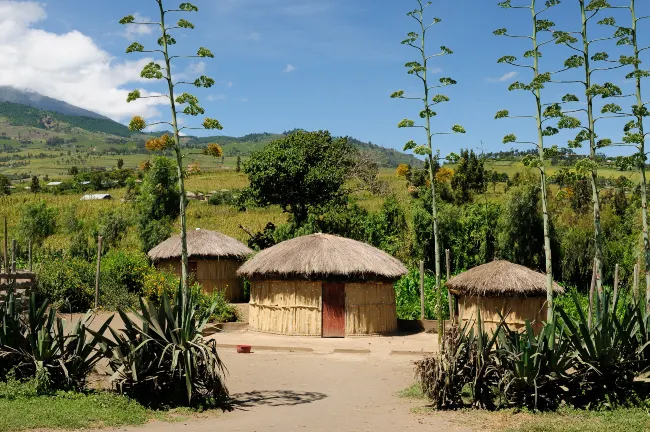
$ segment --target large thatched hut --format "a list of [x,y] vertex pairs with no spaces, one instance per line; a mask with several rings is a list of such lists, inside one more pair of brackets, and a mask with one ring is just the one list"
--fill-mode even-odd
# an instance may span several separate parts
[[397,329],[396,305],[393,282],[407,272],[404,265],[386,253],[367,244],[338,236],[318,233],[289,240],[262,251],[239,269],[238,274],[251,280],[251,294],[249,314],[249,328],[256,331],[276,334],[336,337],[390,333]]
[[[235,274],[237,270],[249,255],[253,253],[247,246],[235,239],[218,232],[198,229],[187,233],[187,242],[190,274],[194,275],[195,280],[201,284],[207,293],[211,293],[217,290],[222,290],[227,300],[231,302],[240,302],[244,300],[244,293],[243,280]],[[148,255],[157,268],[171,271],[178,275],[181,275],[181,244],[180,235],[175,235],[164,241],[149,251]]]
[[[450,292],[457,297],[459,317],[465,322],[476,322],[480,311],[481,319],[487,332],[494,330],[502,319],[499,314],[503,315],[508,326],[512,329],[519,329],[525,325],[526,320],[530,320],[535,329],[539,329],[546,318],[547,308],[546,298],[547,288],[547,282],[546,275],[532,270],[526,267],[502,260],[497,260],[473,268],[450,279],[446,284]],[[564,292],[563,288],[554,283],[554,293],[559,294]]]

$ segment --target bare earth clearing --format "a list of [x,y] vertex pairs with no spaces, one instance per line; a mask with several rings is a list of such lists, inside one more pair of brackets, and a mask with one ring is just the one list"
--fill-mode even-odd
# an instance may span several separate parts
[[463,431],[470,430],[453,426],[430,415],[420,415],[410,412],[415,403],[398,397],[397,393],[412,382],[413,374],[412,363],[414,356],[393,356],[369,354],[313,354],[268,352],[261,351],[250,354],[238,354],[232,349],[221,349],[222,357],[229,369],[228,385],[235,402],[235,410],[218,416],[210,416],[177,423],[163,423],[154,421],[143,427],[119,428],[120,431],[151,431],[168,432],[191,431],[369,431],[377,432],[410,431]]

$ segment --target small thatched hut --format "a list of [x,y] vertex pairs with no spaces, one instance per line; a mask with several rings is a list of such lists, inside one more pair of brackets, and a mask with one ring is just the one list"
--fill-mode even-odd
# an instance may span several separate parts
[[263,251],[243,265],[237,273],[251,280],[251,294],[249,314],[249,328],[256,331],[279,334],[336,337],[390,333],[397,329],[396,305],[393,282],[407,272],[403,264],[384,252],[364,243],[338,236],[318,233],[285,241]]
[[[547,309],[546,298],[547,279],[545,275],[525,267],[502,260],[498,260],[475,267],[450,279],[446,284],[450,292],[458,297],[458,309],[459,317],[465,322],[471,321],[476,323],[479,309],[484,328],[489,332],[495,329],[501,320],[499,313],[506,318],[505,322],[512,329],[518,329],[524,326],[526,320],[530,320],[535,329],[539,329],[546,318]],[[563,288],[554,283],[554,292],[559,295],[564,292]]]
[[[196,281],[200,283],[206,292],[211,293],[215,290],[222,290],[227,300],[231,302],[240,302],[244,300],[243,280],[236,275],[237,270],[249,255],[253,253],[247,246],[235,239],[218,232],[199,229],[187,232],[187,242],[190,274],[194,275]],[[164,241],[149,251],[148,255],[157,268],[170,270],[177,275],[181,275],[181,246],[180,235],[175,235]]]

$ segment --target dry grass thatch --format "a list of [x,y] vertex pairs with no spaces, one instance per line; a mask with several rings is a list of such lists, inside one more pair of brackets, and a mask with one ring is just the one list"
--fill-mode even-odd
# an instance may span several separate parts
[[333,235],[319,233],[300,237],[283,242],[264,250],[240,267],[237,274],[252,279],[287,279],[298,278],[314,280],[322,279],[343,278],[350,280],[395,280],[407,273],[405,266],[399,261],[388,254],[367,244],[354,240]]
[[[487,297],[502,296],[522,296],[526,297],[545,296],[547,284],[546,275],[532,270],[526,267],[503,260],[497,260],[492,262],[475,267],[450,279],[446,285],[453,293],[461,295],[475,295]],[[554,293],[559,294],[564,293],[564,289],[554,282]]]
[[[242,243],[235,239],[218,232],[198,229],[187,232],[187,238],[188,256],[196,258],[224,258],[244,260],[248,256],[254,252]],[[149,251],[148,256],[155,262],[167,259],[177,259],[181,257],[181,246],[180,235],[175,235],[161,243]]]

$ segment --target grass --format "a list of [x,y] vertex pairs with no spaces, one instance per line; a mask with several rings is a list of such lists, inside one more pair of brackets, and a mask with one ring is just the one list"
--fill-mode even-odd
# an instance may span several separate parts
[[76,429],[96,427],[114,427],[143,424],[153,417],[153,413],[137,403],[125,397],[109,393],[90,393],[86,394],[66,392],[51,396],[19,397],[14,399],[0,398],[0,430],[9,432],[30,429]]
[[398,393],[399,397],[418,402],[417,406],[412,409],[416,414],[435,416],[449,423],[466,427],[473,430],[497,432],[622,432],[650,432],[650,403],[646,403],[646,407],[628,408],[619,408],[611,410],[592,411],[563,408],[555,412],[538,413],[511,409],[496,411],[475,410],[469,409],[454,411],[437,411],[424,404],[426,399],[419,385],[414,384]]

